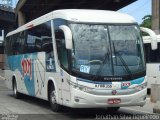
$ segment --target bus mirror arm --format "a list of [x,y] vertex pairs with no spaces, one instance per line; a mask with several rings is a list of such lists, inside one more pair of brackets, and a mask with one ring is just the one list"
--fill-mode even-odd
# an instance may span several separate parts
[[156,50],[157,48],[157,34],[156,36],[155,32],[148,28],[140,27],[141,31],[142,31],[149,34],[151,38],[151,44],[152,50]]
[[69,27],[65,25],[62,25],[58,27],[64,32],[65,41],[66,49],[70,49],[70,51],[73,47],[72,42],[72,33]]

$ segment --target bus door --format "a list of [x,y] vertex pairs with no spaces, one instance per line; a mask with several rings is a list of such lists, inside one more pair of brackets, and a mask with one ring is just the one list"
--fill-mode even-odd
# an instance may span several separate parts
[[69,75],[66,71],[65,72],[62,68],[60,72],[61,72],[61,81],[62,85],[61,83],[62,96],[63,104],[65,104],[65,105],[69,104],[70,100],[70,88],[68,80],[69,80]]
[[68,103],[69,105],[70,99],[70,86],[68,80],[69,80],[69,76],[68,71],[69,71],[68,56],[68,51],[65,46],[65,42],[64,35],[63,31],[59,30],[58,29],[55,33],[56,42],[57,46],[58,57],[60,64],[61,68],[60,72],[61,80],[60,79],[61,83],[61,87],[60,85],[61,89],[60,87],[61,91],[61,96],[62,94],[61,99],[63,100],[63,104],[67,105]]

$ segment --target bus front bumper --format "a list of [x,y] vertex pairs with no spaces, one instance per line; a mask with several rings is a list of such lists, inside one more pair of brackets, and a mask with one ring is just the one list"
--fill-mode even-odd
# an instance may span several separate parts
[[[100,108],[113,107],[117,107],[134,106],[142,106],[146,103],[147,89],[147,88],[144,89],[140,91],[133,94],[127,95],[107,95],[109,96],[96,95],[90,94],[79,90],[75,88],[71,88],[71,102],[70,107],[75,108]],[[121,101],[118,103],[112,103],[114,104],[107,102],[110,100],[112,99],[117,100],[117,99]]]

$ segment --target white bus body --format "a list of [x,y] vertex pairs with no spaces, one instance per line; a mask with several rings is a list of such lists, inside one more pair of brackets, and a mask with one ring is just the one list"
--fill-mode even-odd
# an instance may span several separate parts
[[4,40],[4,30],[2,30],[1,32],[0,30],[1,33],[0,38],[0,42],[3,42]]
[[145,78],[146,72],[144,58],[143,44],[138,25],[132,17],[124,14],[111,11],[95,10],[81,10],[71,9],[69,10],[60,10],[54,11],[34,20],[7,34],[5,42],[6,64],[5,76],[6,80],[6,84],[8,88],[13,89],[16,97],[19,97],[21,93],[50,101],[53,110],[56,111],[59,109],[59,105],[62,105],[74,108],[101,108],[110,107],[117,108],[125,106],[143,106],[145,102],[147,90],[146,87],[147,84]]
[[151,38],[148,36],[144,36],[143,39],[145,51],[146,61],[146,68],[147,66],[146,73],[146,77],[148,84],[147,83],[147,88],[151,89],[149,88],[151,88],[151,84],[160,84],[160,35],[157,35],[157,43],[158,47],[157,50],[152,50],[151,45]]

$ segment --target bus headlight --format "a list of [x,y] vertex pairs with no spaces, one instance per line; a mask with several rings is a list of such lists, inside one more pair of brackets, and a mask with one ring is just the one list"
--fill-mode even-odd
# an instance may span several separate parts
[[90,88],[85,86],[79,85],[76,83],[71,83],[70,81],[70,84],[73,88],[78,89],[84,92],[88,92],[92,91],[93,88]]
[[78,86],[78,89],[84,92],[89,92],[93,89],[85,86]]
[[139,91],[145,89],[147,86],[147,82],[144,83],[133,88]]

